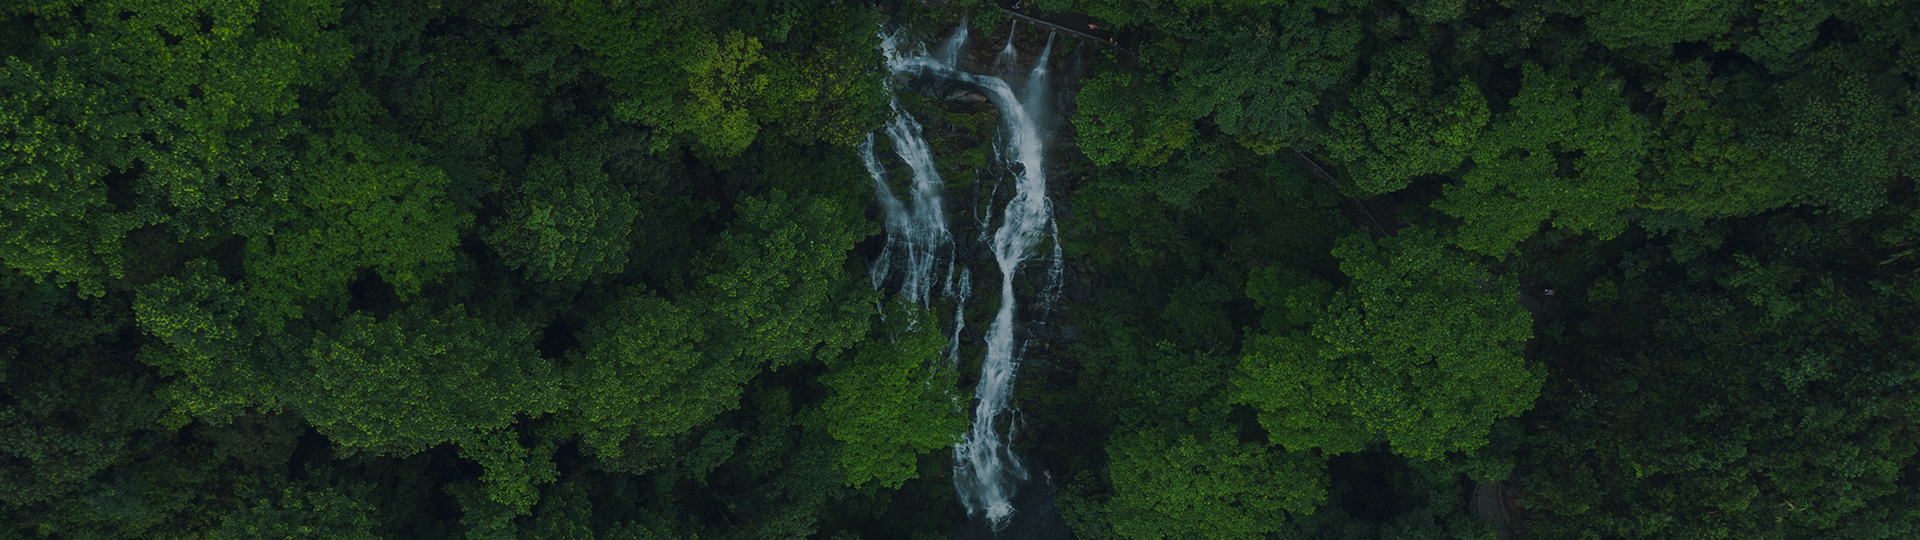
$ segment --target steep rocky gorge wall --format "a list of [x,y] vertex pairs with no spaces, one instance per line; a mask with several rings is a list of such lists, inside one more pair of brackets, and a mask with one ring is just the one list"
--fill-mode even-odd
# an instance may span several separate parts
[[[995,290],[999,277],[993,267],[989,241],[996,223],[982,221],[1007,204],[1014,194],[1010,183],[1014,172],[995,148],[1003,129],[999,112],[980,90],[960,82],[923,77],[912,81],[901,95],[903,109],[921,123],[947,188],[943,196],[955,246],[955,263],[972,269],[972,291]],[[1047,174],[1055,218],[1063,236],[1074,229],[1073,193],[1091,179],[1091,168],[1075,145],[1071,121],[1073,98],[1083,73],[1082,48],[1069,39],[1057,41],[1048,60],[1052,101],[1042,121],[1046,129]],[[1050,307],[1041,305],[1039,292],[1047,286],[1041,265],[1031,264],[1022,269],[1017,287],[1024,302],[1016,318],[1022,322],[1021,337],[1029,342],[1025,365],[1036,370],[1050,365],[1047,352],[1075,337],[1067,319],[1074,305],[1092,301],[1092,269],[1068,259],[1058,302]],[[1023,72],[1033,65],[1051,33],[1028,23],[988,33],[976,31],[958,58],[961,69],[975,73],[995,73],[995,63],[1011,32],[1017,67]],[[962,347],[977,347],[993,311],[991,294],[970,300],[966,333],[961,336]],[[928,32],[922,39],[931,43],[953,31],[957,23]],[[896,171],[904,171],[903,163],[883,157],[883,164]],[[977,360],[980,355],[963,353],[960,358]],[[963,365],[963,378],[972,371]],[[897,182],[907,175],[893,174]]]

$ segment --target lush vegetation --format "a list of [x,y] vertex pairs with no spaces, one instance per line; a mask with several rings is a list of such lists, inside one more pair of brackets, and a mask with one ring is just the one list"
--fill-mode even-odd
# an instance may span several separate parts
[[[971,370],[944,357],[955,305],[904,306],[871,287],[865,262],[879,238],[870,179],[854,147],[892,115],[876,29],[889,20],[939,35],[966,13],[978,32],[1005,38],[1005,3],[589,0],[134,0],[30,0],[0,10],[0,538],[942,538],[961,525],[946,451],[963,428]],[[1473,484],[1499,482],[1520,538],[1902,538],[1920,535],[1920,255],[1920,8],[1881,0],[1595,2],[1151,0],[1034,0],[1022,12],[1083,21],[1118,49],[1062,39],[1055,56],[1081,60],[1062,134],[1078,141],[1056,191],[1072,276],[1055,337],[1022,372],[1020,450],[1056,484],[1059,513],[1081,538],[1493,538],[1494,530],[1467,511]],[[988,169],[994,119],[970,106],[907,95],[957,189],[973,190],[970,169]],[[976,336],[990,306],[962,310]]]

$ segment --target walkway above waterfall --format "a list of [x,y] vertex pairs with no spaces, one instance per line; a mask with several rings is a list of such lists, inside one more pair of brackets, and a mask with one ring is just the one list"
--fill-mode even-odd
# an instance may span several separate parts
[[1001,8],[1000,11],[1022,21],[1045,27],[1056,32],[1067,34],[1080,39],[1085,43],[1101,48],[1115,50],[1134,58],[1135,53],[1121,46],[1115,41],[1116,35],[1113,31],[1097,28],[1099,21],[1088,15],[1075,13],[1065,13],[1055,14],[1040,18]]

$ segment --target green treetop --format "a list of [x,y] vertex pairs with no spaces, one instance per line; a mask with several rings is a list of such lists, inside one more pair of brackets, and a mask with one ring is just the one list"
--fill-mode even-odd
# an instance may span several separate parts
[[1328,145],[1336,159],[1346,162],[1356,185],[1367,195],[1399,190],[1417,176],[1447,173],[1457,168],[1473,148],[1489,118],[1488,107],[1477,86],[1465,77],[1447,91],[1434,84],[1430,57],[1417,43],[1395,46],[1375,55],[1370,61],[1370,72],[1361,87],[1351,95],[1353,107],[1335,115]]
[[632,227],[639,214],[632,192],[612,182],[603,167],[613,153],[604,123],[574,130],[573,135],[557,143],[558,156],[535,155],[506,205],[507,216],[486,237],[509,266],[522,268],[529,278],[544,281],[577,281],[604,274],[619,273],[626,265],[628,248],[633,244]]
[[876,479],[883,486],[895,487],[917,475],[915,468],[918,454],[953,446],[968,425],[964,398],[957,393],[953,366],[938,353],[948,344],[937,327],[938,319],[925,310],[898,302],[889,302],[881,330],[887,337],[870,339],[854,353],[826,359],[829,372],[820,379],[833,393],[818,411],[831,434],[845,445],[837,464],[846,472],[848,485],[859,485]]
[[533,348],[531,330],[523,325],[472,317],[462,305],[438,310],[419,304],[380,320],[363,314],[352,315],[335,328],[318,335],[304,355],[306,362],[303,379],[289,382],[289,404],[299,407],[311,425],[340,445],[377,451],[411,453],[440,443],[461,440],[475,433],[505,428],[519,414],[535,415],[553,411],[558,405],[558,379]]
[[743,384],[765,366],[778,367],[798,361],[831,357],[852,346],[868,329],[872,291],[841,269],[847,252],[865,227],[827,199],[801,202],[776,191],[766,198],[748,198],[735,207],[739,217],[702,262],[708,279],[685,298],[669,300],[636,291],[613,306],[582,334],[574,381],[574,409],[587,421],[586,440],[602,456],[616,457],[625,452],[618,446],[636,431],[654,437],[680,434],[737,405]]
[[[1335,251],[1353,285],[1334,294],[1324,316],[1313,324],[1311,337],[1297,332],[1252,337],[1242,363],[1239,400],[1256,406],[1273,442],[1292,449],[1321,448],[1330,452],[1351,452],[1374,440],[1389,442],[1397,453],[1418,459],[1436,459],[1451,451],[1471,451],[1483,445],[1492,421],[1526,411],[1538,391],[1541,376],[1523,365],[1518,346],[1531,334],[1530,319],[1517,303],[1513,278],[1491,277],[1479,261],[1439,244],[1431,232],[1409,227],[1398,237],[1376,242],[1355,235],[1342,240]],[[1315,296],[1313,282],[1296,278],[1295,290],[1283,303],[1311,305]]]
[[1433,206],[1463,220],[1456,243],[1473,252],[1498,256],[1508,255],[1519,242],[1533,235],[1545,221],[1570,232],[1592,232],[1605,239],[1621,232],[1627,223],[1620,211],[1630,207],[1642,159],[1647,151],[1647,121],[1631,111],[1621,93],[1622,83],[1603,70],[1584,77],[1573,77],[1566,68],[1547,69],[1531,62],[1523,65],[1521,93],[1510,101],[1513,110],[1495,116],[1494,123],[1473,149],[1473,165],[1457,185],[1447,186],[1445,198]]
[[232,231],[250,235],[272,229],[270,214],[291,188],[291,153],[283,141],[300,130],[291,118],[299,88],[314,85],[344,67],[351,49],[337,33],[326,29],[340,20],[335,1],[274,2],[58,1],[11,5],[0,12],[9,29],[0,70],[0,190],[0,262],[34,277],[78,284],[83,294],[100,294],[104,281],[121,277],[125,262],[120,243],[129,230],[167,222],[183,238],[196,239]]
[[1241,442],[1229,425],[1197,434],[1178,434],[1152,430],[1116,434],[1107,451],[1112,461],[1109,472],[1116,494],[1105,510],[1114,517],[1113,530],[1121,536],[1134,539],[1190,538],[1257,539],[1290,529],[1288,516],[1310,514],[1328,496],[1324,459],[1309,450],[1291,452],[1270,448],[1266,444]]
[[420,147],[401,141],[397,135],[374,129],[310,135],[302,164],[303,187],[285,222],[273,234],[253,237],[247,244],[246,260],[252,304],[271,328],[276,328],[280,320],[300,317],[302,305],[310,302],[336,312],[344,308],[348,286],[360,268],[371,268],[402,296],[410,296],[451,268],[461,232],[472,222],[472,215],[457,211],[446,197],[444,172],[418,162]]

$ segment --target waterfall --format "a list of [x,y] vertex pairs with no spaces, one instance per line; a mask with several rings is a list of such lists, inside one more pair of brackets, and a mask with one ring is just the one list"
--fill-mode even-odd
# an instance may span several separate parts
[[893,152],[907,164],[913,178],[910,207],[892,196],[886,173],[874,152],[874,139],[871,134],[858,148],[869,172],[886,215],[887,243],[870,272],[870,280],[877,289],[892,275],[896,261],[905,262],[899,270],[904,277],[899,293],[909,302],[925,307],[934,292],[934,273],[937,252],[952,243],[942,208],[941,193],[944,187],[934,164],[931,150],[923,136],[921,126],[893,100],[894,121],[886,129]]
[[995,428],[997,418],[1008,412],[1011,390],[1019,359],[1014,341],[1016,300],[1013,287],[1017,271],[1031,249],[1051,232],[1051,204],[1047,198],[1042,143],[1036,122],[1004,80],[959,72],[955,78],[979,85],[988,92],[989,99],[1000,108],[1008,131],[1007,147],[1012,158],[1021,165],[1015,172],[1015,194],[1001,213],[1001,224],[991,243],[995,261],[1002,275],[1000,307],[987,332],[987,354],[982,364],[972,427],[955,449],[956,486],[970,510],[980,512],[993,524],[1004,524],[1014,511],[1010,504],[1014,483],[1027,477],[1024,470],[1009,448],[1014,428],[1010,413],[1007,436],[1002,437]]
[[1040,121],[1039,116],[1044,109],[1045,101],[1049,96],[1048,91],[1048,60],[1051,53],[1051,48],[1056,36],[1050,33],[1047,42],[1029,74],[1023,105],[1035,121]]
[[[968,23],[967,18],[963,16],[953,33],[937,50],[934,55],[938,65],[943,66],[947,69],[957,69],[959,56],[968,37]],[[888,51],[892,53],[893,49],[889,46]],[[898,73],[901,70],[895,69],[894,72]],[[889,54],[890,59],[894,55]]]
[[[1057,295],[1062,259],[1046,185],[1043,130],[1040,122],[1048,104],[1048,62],[1053,36],[1024,82],[1025,100],[1003,78],[960,71],[957,63],[967,36],[965,21],[932,55],[899,52],[894,35],[885,38],[883,45],[892,73],[921,73],[978,87],[1000,112],[1005,130],[999,153],[1007,161],[1014,180],[1014,194],[1003,210],[989,244],[1002,279],[999,308],[986,333],[987,349],[976,388],[972,427],[954,448],[955,487],[970,514],[982,515],[997,531],[1012,517],[1014,486],[1028,475],[1010,448],[1018,424],[1009,405],[1022,347],[1015,341],[1017,301],[1014,284],[1018,271],[1043,240],[1051,240],[1051,261],[1040,303],[1048,309]],[[895,237],[894,228],[913,233],[930,214],[917,213],[924,200],[916,198],[914,212],[887,200],[890,251],[896,242],[910,246],[908,251],[935,245],[932,240],[905,233]],[[918,127],[896,106],[896,122],[887,130],[896,150],[914,171],[918,191],[924,175],[907,154],[924,150]],[[967,295],[970,272],[962,268],[959,288],[954,285],[952,270],[948,270],[947,294]],[[870,143],[861,147],[878,186],[886,186]],[[923,178],[936,189],[939,181],[929,166]],[[959,323],[955,324],[952,358],[957,361]],[[993,210],[989,205],[983,224],[991,225]],[[913,282],[910,269],[907,283],[931,285],[931,281]],[[1004,57],[1013,53],[1011,36]],[[1005,433],[996,427],[1004,419]],[[896,207],[903,217],[895,220]],[[918,264],[911,255],[908,264]],[[878,285],[884,276],[873,278]]]
[[1017,51],[1014,45],[1014,40],[1017,35],[1018,19],[1013,19],[1007,40],[1003,48],[997,56],[992,69],[996,75],[1001,75],[1013,67],[1017,59]]
[[965,327],[964,309],[966,300],[971,294],[971,274],[969,269],[961,266],[957,279],[950,266],[946,294],[953,299],[955,304],[954,313],[955,326],[951,335],[949,349],[949,359],[954,366],[959,366],[960,344],[960,336]]
[[[1049,33],[1047,42],[1029,75],[1023,104],[1033,122],[1041,122],[1043,114],[1052,97],[1048,83],[1049,61],[1056,34]],[[1064,263],[1062,249],[1058,240],[1057,223],[1051,219],[1051,209],[1049,205],[1047,222],[1048,236],[1052,238],[1046,285],[1042,292],[1041,304],[1045,313],[1050,313],[1058,298],[1063,281]],[[1036,131],[1045,127],[1035,124]]]

